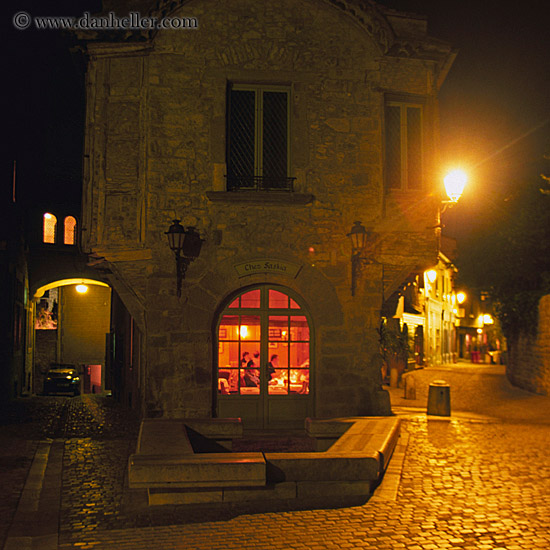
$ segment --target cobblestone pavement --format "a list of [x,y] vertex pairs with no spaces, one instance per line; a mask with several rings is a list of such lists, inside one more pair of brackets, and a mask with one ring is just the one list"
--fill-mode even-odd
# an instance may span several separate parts
[[[517,410],[511,421],[462,413],[447,418],[426,416],[425,411],[403,408],[398,411],[402,418],[403,458],[393,457],[391,467],[397,462],[398,484],[395,492],[385,490],[386,478],[368,502],[358,506],[309,510],[274,510],[260,504],[223,509],[201,506],[192,508],[170,507],[148,510],[138,500],[131,498],[125,482],[126,460],[135,447],[137,421],[108,398],[85,396],[81,398],[39,398],[28,400],[17,435],[12,424],[0,428],[0,443],[8,443],[0,452],[0,483],[6,499],[2,504],[0,526],[4,541],[10,525],[6,518],[16,502],[38,440],[50,438],[64,445],[59,521],[58,549],[310,549],[389,549],[430,550],[459,548],[470,550],[533,550],[550,548],[550,418],[541,406],[550,402],[533,395],[539,418],[535,419],[531,410],[524,422]],[[522,395],[521,406],[527,407]]]

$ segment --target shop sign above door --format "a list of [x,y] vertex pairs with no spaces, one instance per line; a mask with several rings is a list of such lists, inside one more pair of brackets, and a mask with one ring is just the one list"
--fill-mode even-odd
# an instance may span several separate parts
[[269,258],[262,259],[257,259],[233,265],[239,277],[247,276],[260,273],[272,273],[282,274],[292,278],[296,277],[301,269],[301,265],[291,262]]

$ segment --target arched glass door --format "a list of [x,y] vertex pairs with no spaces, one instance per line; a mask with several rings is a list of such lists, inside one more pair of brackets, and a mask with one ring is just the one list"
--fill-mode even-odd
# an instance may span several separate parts
[[220,314],[216,331],[217,343],[216,392],[218,417],[241,417],[246,427],[303,426],[303,419],[312,413],[312,384],[311,359],[312,347],[310,325],[307,313],[300,304],[298,298],[282,287],[265,285],[243,291],[229,302]]

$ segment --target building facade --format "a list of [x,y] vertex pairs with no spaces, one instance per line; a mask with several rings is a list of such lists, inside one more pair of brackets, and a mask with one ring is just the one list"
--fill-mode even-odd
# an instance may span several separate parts
[[[144,416],[241,416],[248,426],[299,426],[307,416],[389,414],[389,399],[381,387],[378,326],[384,302],[413,274],[433,265],[438,256],[437,211],[437,93],[455,56],[448,45],[426,36],[427,20],[380,7],[372,2],[317,0],[285,0],[276,4],[243,0],[162,2],[148,15],[185,18],[198,23],[186,29],[83,35],[87,58],[87,107],[82,226],[83,248],[126,307],[142,336],[139,352],[143,383],[139,405]],[[188,266],[179,298],[176,287],[176,262],[164,235],[175,219],[198,232],[202,240],[199,257]],[[356,220],[366,229],[367,244],[353,255],[349,236]],[[104,7],[106,12],[118,9],[116,3]]]

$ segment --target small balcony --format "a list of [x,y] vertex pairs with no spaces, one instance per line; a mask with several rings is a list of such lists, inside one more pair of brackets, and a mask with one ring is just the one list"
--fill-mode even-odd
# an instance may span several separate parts
[[227,191],[275,191],[294,192],[294,185],[295,177],[264,176],[232,175],[227,177]]

